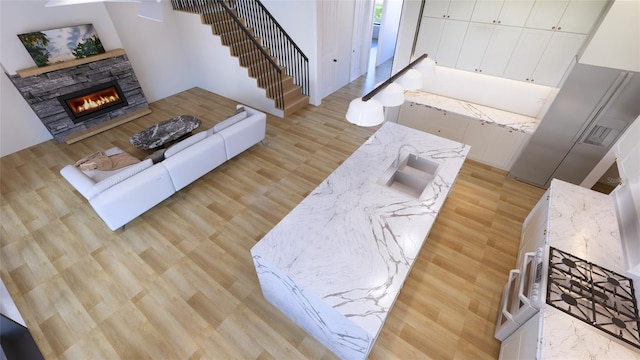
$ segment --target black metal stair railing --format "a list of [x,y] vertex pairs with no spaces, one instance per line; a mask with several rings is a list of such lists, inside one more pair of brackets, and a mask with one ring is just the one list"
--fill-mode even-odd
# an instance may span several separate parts
[[272,56],[276,57],[281,65],[287,69],[287,73],[294,78],[294,83],[300,87],[303,94],[309,95],[309,76],[308,59],[306,56],[287,33],[259,0],[226,0],[237,10],[239,17],[244,18],[248,27],[254,29],[256,36],[262,40],[264,46],[270,49]]
[[255,0],[170,0],[174,10],[185,11],[201,14],[204,20],[212,25],[214,33],[219,34],[223,43],[230,46],[233,54],[239,58],[241,64],[249,64],[249,74],[257,79],[259,86],[265,88],[270,96],[275,100],[277,108],[284,109],[284,94],[282,82],[283,69],[294,78],[294,83],[300,87],[303,94],[309,95],[308,59],[275,20],[262,4]]
[[223,43],[230,46],[235,56],[244,57],[244,61],[251,64],[249,68],[249,75],[257,79],[258,85],[266,89],[275,102],[276,108],[284,109],[284,95],[282,83],[282,72],[281,68],[254,36],[243,24],[234,11],[224,1],[216,0],[170,0],[174,10],[185,11],[200,14],[207,23],[211,24],[214,33],[219,34]]

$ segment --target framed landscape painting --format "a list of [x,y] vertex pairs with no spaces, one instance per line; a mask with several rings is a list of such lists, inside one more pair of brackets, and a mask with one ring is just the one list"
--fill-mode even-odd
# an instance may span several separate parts
[[100,40],[92,24],[85,24],[55,29],[45,30],[29,33],[19,34],[18,37],[29,53],[38,67],[49,65],[73,59],[83,58],[105,52]]

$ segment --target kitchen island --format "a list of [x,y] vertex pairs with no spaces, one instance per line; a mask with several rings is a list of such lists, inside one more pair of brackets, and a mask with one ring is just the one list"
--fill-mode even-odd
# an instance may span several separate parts
[[[263,294],[268,301],[342,359],[365,359],[370,351],[438,214],[453,186],[469,150],[469,146],[394,123],[384,123],[378,131],[372,136],[252,248],[251,252]],[[435,175],[420,194],[409,194],[386,185],[380,181],[399,158],[405,156],[407,152],[417,152],[419,157],[438,164]]]

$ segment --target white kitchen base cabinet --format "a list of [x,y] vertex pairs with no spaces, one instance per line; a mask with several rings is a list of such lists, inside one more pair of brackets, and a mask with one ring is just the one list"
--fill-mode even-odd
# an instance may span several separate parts
[[470,119],[463,138],[462,142],[472,146],[468,158],[478,161],[503,170],[508,170],[511,166],[530,137],[524,133],[511,130],[498,126],[492,125],[488,123],[475,121]]
[[401,107],[397,123],[472,146],[468,156],[471,159],[504,170],[509,170],[515,160],[529,140],[531,135],[526,133],[488,122],[436,108],[411,102],[405,102]]
[[518,328],[515,332],[504,340],[501,345],[499,357],[500,360],[535,360],[537,357],[537,347],[540,325],[540,313],[539,312]]
[[467,118],[461,115],[450,113],[445,110],[432,108],[416,104],[407,103],[405,102],[401,108],[398,123],[419,130],[446,138],[455,141],[462,142],[468,123]]

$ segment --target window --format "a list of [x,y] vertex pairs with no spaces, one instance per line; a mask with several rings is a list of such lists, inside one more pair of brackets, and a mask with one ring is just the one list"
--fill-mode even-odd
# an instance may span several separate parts
[[381,23],[382,18],[383,0],[376,0],[374,10],[374,25],[380,25]]

